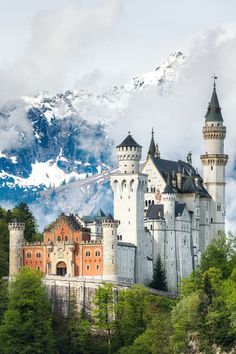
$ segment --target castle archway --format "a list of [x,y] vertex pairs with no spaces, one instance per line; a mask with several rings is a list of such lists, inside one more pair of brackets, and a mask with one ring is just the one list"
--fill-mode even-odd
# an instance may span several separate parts
[[63,262],[59,262],[57,265],[56,270],[56,274],[60,276],[65,276],[67,272],[67,267],[65,263]]

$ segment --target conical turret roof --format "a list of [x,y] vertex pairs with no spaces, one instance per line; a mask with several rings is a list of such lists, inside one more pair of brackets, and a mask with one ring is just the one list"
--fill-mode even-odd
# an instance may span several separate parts
[[[223,118],[221,112],[221,107],[220,107],[216,91],[216,89],[215,80],[214,82],[213,91],[210,103],[209,104],[207,112],[205,116],[205,121],[208,122],[223,122]],[[214,79],[216,78],[215,76]]]
[[154,131],[152,128],[152,134],[149,148],[148,153],[148,157],[152,157],[154,158],[156,154],[156,147],[154,139]]
[[130,131],[127,137],[126,137],[122,143],[115,147],[118,147],[116,148],[123,147],[137,147],[141,148],[143,146],[141,146],[135,141],[130,133]]

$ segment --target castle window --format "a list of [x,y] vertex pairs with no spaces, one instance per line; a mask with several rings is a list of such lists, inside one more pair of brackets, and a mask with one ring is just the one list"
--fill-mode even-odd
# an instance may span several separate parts
[[100,269],[100,265],[98,263],[96,266],[96,270],[99,270]]
[[28,258],[32,258],[32,256],[31,252],[27,252],[26,257]]
[[90,257],[90,251],[88,249],[85,253],[86,257]]
[[88,263],[86,266],[87,271],[88,270],[90,269],[90,265]]
[[36,258],[41,258],[41,252],[36,252]]
[[95,251],[95,256],[98,257],[100,256],[100,251]]

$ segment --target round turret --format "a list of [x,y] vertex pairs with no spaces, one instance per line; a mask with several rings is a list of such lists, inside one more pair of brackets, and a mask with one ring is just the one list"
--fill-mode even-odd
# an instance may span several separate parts
[[122,173],[138,173],[139,171],[139,162],[141,158],[142,152],[142,146],[139,145],[133,138],[130,134],[130,131],[129,134],[123,142],[116,147],[118,159],[119,161],[119,172]]
[[117,229],[119,222],[113,219],[112,215],[110,214],[102,221],[103,237],[103,278],[107,280],[117,280]]
[[9,234],[9,276],[13,276],[16,273],[20,271],[23,265],[23,256],[24,236],[25,224],[17,221],[18,220],[14,220],[8,224]]

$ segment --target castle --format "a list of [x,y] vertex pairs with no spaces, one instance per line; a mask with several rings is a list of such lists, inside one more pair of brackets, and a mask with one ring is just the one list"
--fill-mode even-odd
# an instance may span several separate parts
[[200,158],[203,166],[203,179],[192,165],[191,155],[188,155],[187,162],[162,159],[158,147],[155,143],[153,130],[146,161],[141,163],[142,148],[130,134],[116,148],[119,164],[118,169],[110,174],[110,182],[114,195],[114,216],[105,214],[100,210],[96,216],[60,215],[44,232],[44,239],[42,243],[27,244],[24,240],[24,224],[15,221],[9,224],[10,238],[10,277],[24,266],[39,270],[48,276],[53,275],[70,279],[82,279],[89,282],[94,279],[100,282],[104,280],[127,284],[138,283],[148,285],[152,279],[153,268],[159,254],[165,267],[169,291],[177,292],[181,278],[186,277],[197,267],[202,253],[212,239],[225,229],[225,168],[228,158],[224,153],[224,141],[226,132],[214,82],[213,92],[205,118],[205,124],[203,128],[203,136],[205,144],[204,153]]

